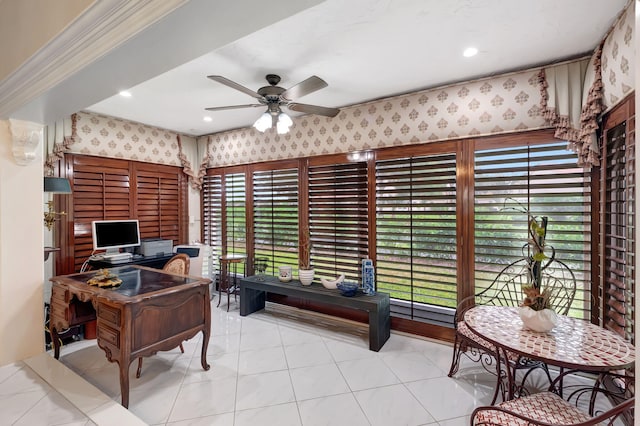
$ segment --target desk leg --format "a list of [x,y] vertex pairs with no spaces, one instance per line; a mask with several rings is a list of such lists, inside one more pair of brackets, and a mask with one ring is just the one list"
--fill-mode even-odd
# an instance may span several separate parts
[[245,316],[265,308],[266,298],[266,293],[263,291],[251,289],[245,286],[241,285],[240,292],[240,315]]
[[[122,406],[128,409],[129,399],[129,374],[130,357],[127,356],[125,359],[118,360],[119,367],[120,381],[120,385],[122,397]],[[122,354],[124,358],[125,354]]]
[[203,298],[204,312],[204,316],[205,320],[204,322],[203,337],[201,355],[201,364],[204,370],[207,371],[210,369],[210,365],[207,362],[206,358],[206,354],[210,337],[211,331],[211,306],[209,302],[210,297],[209,293],[209,289],[207,285]]
[[51,327],[50,329],[51,333],[51,337],[52,343],[54,350],[54,357],[55,359],[59,359],[60,353],[60,340],[59,336],[55,327]]
[[383,346],[390,336],[390,306],[386,305],[377,310],[373,310],[369,312],[369,338],[370,350],[378,352]]

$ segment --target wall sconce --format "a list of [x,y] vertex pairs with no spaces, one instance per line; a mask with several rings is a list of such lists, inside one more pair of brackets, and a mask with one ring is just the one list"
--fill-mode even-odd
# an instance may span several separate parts
[[[44,177],[44,192],[56,194],[68,194],[72,193],[69,180],[65,178],[53,177]],[[53,199],[47,202],[48,209],[44,214],[44,223],[49,231],[52,229],[55,221],[58,217],[67,214],[64,212],[54,212]]]

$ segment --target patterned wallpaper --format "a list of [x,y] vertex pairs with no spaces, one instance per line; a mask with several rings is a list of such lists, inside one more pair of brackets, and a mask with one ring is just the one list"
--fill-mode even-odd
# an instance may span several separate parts
[[630,93],[635,87],[634,75],[635,51],[634,35],[635,19],[635,3],[633,0],[630,5],[613,27],[606,39],[603,48],[601,63],[605,110],[609,109]]
[[177,133],[163,129],[112,117],[86,112],[78,112],[76,143],[70,146],[70,151],[79,154],[125,159],[177,166],[181,165],[178,155],[179,149],[177,139]]
[[[331,118],[310,115],[293,118],[294,124],[287,135],[278,135],[273,128],[262,134],[251,127],[195,138],[181,135],[183,152],[196,172],[204,153],[198,154],[197,144],[204,146],[208,142],[209,166],[213,167],[353,151],[426,142],[547,128],[540,109],[540,92],[536,82],[538,68],[413,93],[343,108],[337,117]],[[76,142],[69,147],[72,153],[118,158],[180,166],[179,149],[175,132],[125,120],[81,111],[78,115]],[[635,2],[631,1],[628,9],[621,15],[604,42],[602,57],[602,75],[605,108],[609,109],[634,89],[634,34]],[[593,78],[587,74],[586,80],[589,85]]]
[[211,135],[209,150],[211,167],[354,151],[424,142],[494,134],[542,128],[546,126],[540,110],[540,93],[536,77],[539,69],[535,69],[422,91],[343,108],[337,117],[329,118],[310,115],[293,118],[294,124],[287,135],[277,135],[274,128],[261,133],[252,128],[235,130]]

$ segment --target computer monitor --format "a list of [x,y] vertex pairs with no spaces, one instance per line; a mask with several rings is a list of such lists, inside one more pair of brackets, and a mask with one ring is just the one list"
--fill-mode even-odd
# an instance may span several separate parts
[[93,246],[94,250],[105,250],[109,253],[118,253],[120,248],[134,247],[140,245],[140,240],[139,221],[133,219],[129,220],[104,220],[92,221],[92,228]]

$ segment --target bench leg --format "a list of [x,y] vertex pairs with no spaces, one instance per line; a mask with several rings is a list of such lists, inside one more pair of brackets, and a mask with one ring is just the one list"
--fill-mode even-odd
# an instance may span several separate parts
[[241,285],[240,290],[240,316],[246,316],[254,312],[261,310],[265,308],[266,297],[266,293],[264,291],[251,289]]
[[390,308],[388,304],[386,307],[382,307],[378,310],[373,310],[369,312],[369,340],[370,350],[378,352],[386,342],[390,336]]

